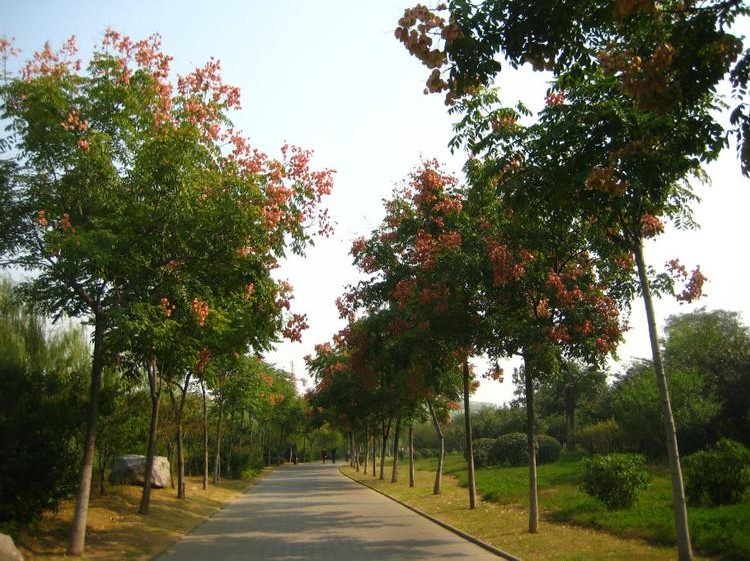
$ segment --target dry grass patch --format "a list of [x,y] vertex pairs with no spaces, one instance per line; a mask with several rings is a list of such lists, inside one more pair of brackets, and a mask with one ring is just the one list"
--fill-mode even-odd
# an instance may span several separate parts
[[[210,484],[207,491],[202,490],[202,478],[192,477],[187,480],[187,500],[177,500],[175,489],[154,489],[151,494],[150,513],[144,517],[137,513],[141,496],[141,487],[121,486],[108,487],[106,495],[92,495],[87,522],[87,538],[84,559],[102,561],[130,561],[150,559],[163,551],[249,487],[256,480],[226,480],[216,485]],[[72,558],[66,556],[67,538],[72,519],[74,504],[67,500],[56,513],[48,513],[38,522],[20,532],[17,543],[27,561],[55,561]]]
[[526,561],[580,561],[617,560],[661,561],[677,559],[676,548],[654,546],[640,540],[623,538],[590,529],[553,522],[547,519],[543,510],[539,534],[528,534],[528,515],[525,509],[518,505],[501,504],[488,501],[479,501],[476,510],[468,509],[468,497],[466,489],[459,486],[458,480],[451,476],[443,476],[443,494],[438,496],[432,494],[434,472],[418,471],[416,488],[408,488],[408,475],[404,474],[398,483],[390,484],[390,477],[383,481],[354,470],[347,466],[341,469],[346,474],[437,518],[510,554]]

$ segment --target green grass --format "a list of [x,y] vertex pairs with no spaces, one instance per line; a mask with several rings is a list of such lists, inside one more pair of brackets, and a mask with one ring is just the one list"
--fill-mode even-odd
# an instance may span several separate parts
[[[538,466],[540,507],[545,518],[551,521],[578,525],[608,532],[624,537],[644,539],[651,543],[663,545],[675,545],[675,534],[669,471],[663,467],[651,467],[652,480],[649,486],[640,496],[637,504],[628,509],[609,511],[579,489],[583,475],[583,455],[563,453],[559,462]],[[720,507],[689,507],[689,517],[692,541],[695,548],[702,553],[728,560],[750,559],[750,499],[740,504]],[[476,470],[477,490],[484,499],[502,504],[528,506],[528,467],[491,467]],[[464,486],[468,482],[463,457],[459,455],[450,455],[446,457],[445,473],[455,475]],[[435,470],[436,460],[428,459],[418,461],[418,469]]]

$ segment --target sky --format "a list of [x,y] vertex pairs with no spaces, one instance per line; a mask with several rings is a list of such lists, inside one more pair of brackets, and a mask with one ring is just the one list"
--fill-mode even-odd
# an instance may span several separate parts
[[[306,313],[310,326],[300,343],[281,343],[266,359],[287,370],[293,370],[302,384],[308,384],[303,357],[343,327],[334,303],[346,286],[358,280],[349,252],[353,238],[375,230],[383,216],[382,202],[420,161],[435,158],[459,176],[463,157],[448,150],[453,118],[448,115],[441,96],[422,94],[427,71],[392,35],[398,19],[415,0],[217,0],[210,2],[163,0],[96,1],[90,0],[0,0],[0,35],[14,38],[24,60],[49,40],[54,47],[75,34],[84,60],[109,26],[138,40],[158,32],[164,52],[174,56],[173,71],[182,74],[214,57],[221,61],[225,81],[242,89],[242,109],[232,116],[237,129],[242,129],[253,145],[274,156],[285,141],[314,150],[313,166],[336,169],[335,191],[326,201],[336,228],[333,237],[319,240],[303,257],[288,258],[278,272],[295,286],[294,311]],[[670,230],[646,246],[646,260],[657,268],[676,256],[691,269],[698,264],[708,279],[705,297],[693,305],[679,305],[673,298],[656,301],[660,329],[668,316],[701,308],[739,311],[750,322],[750,251],[750,180],[742,177],[733,148],[707,168],[711,183],[697,188],[702,201],[693,208],[700,230],[686,232]],[[522,100],[532,109],[542,108],[548,76],[526,69],[508,73],[498,84],[504,101]],[[650,354],[642,303],[635,301],[630,326],[611,371],[618,372],[631,360]],[[513,389],[510,374],[503,383],[482,380],[475,400],[502,404],[512,398]],[[743,22],[743,31],[750,37],[750,26]]]

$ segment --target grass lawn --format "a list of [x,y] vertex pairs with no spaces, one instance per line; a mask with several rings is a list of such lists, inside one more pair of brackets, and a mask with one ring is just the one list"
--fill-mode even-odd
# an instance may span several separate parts
[[[87,521],[87,535],[84,559],[101,561],[147,560],[166,550],[169,546],[246,489],[255,480],[225,480],[216,485],[210,484],[207,491],[202,490],[202,478],[190,477],[187,481],[187,500],[178,500],[174,489],[153,489],[151,493],[150,512],[146,517],[137,514],[141,496],[141,488],[132,486],[109,486],[105,495],[92,494]],[[56,561],[70,558],[65,555],[74,506],[73,501],[65,501],[56,513],[48,513],[38,522],[21,530],[16,543],[27,561]]]
[[[579,489],[583,474],[582,455],[564,453],[557,463],[539,466],[540,505],[549,520],[580,525],[607,531],[619,536],[640,538],[656,544],[673,546],[675,542],[675,532],[670,475],[667,467],[651,467],[652,479],[648,489],[641,494],[637,504],[628,509],[609,511]],[[692,543],[699,552],[729,560],[750,560],[750,500],[740,504],[717,507],[689,507],[689,519]],[[492,467],[477,471],[477,488],[485,499],[528,506],[528,467],[508,468]],[[466,485],[466,474],[462,458],[452,456],[449,470],[458,477],[462,484]]]
[[[443,495],[437,498],[431,494],[436,461],[432,459],[417,461],[417,488],[409,489],[407,470],[403,468],[400,482],[395,485],[377,480],[370,475],[348,473],[503,550],[525,560],[626,559],[652,560],[677,558],[674,542],[674,523],[671,508],[671,490],[667,470],[654,468],[652,484],[632,509],[610,512],[579,490],[583,468],[580,455],[563,455],[558,463],[539,466],[540,505],[542,516],[539,535],[527,534],[528,468],[488,468],[477,470],[477,487],[482,500],[476,511],[469,511],[465,488],[466,475],[463,457],[456,455],[447,456]],[[701,555],[715,555],[723,559],[750,559],[750,503],[730,507],[710,508],[691,508],[689,512],[693,543]]]

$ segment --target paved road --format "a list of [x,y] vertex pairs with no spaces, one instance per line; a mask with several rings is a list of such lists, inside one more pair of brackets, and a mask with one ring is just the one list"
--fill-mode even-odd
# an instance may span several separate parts
[[497,561],[498,557],[468,542],[375,492],[363,487],[340,474],[337,465],[305,464],[278,470],[253,487],[159,557],[157,561],[229,561],[244,560],[287,561],[436,560],[441,559],[487,561]]

